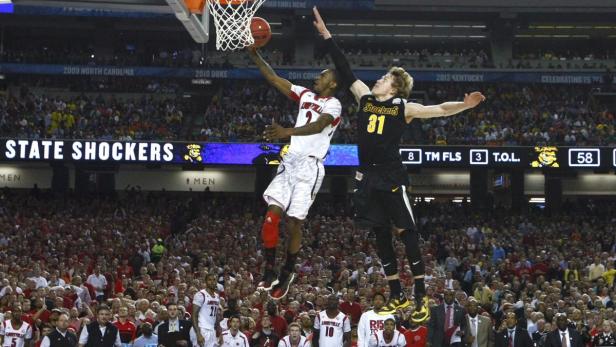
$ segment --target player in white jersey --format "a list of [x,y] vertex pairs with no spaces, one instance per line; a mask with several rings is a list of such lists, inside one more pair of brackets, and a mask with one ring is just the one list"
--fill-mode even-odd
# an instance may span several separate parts
[[301,335],[301,327],[298,323],[292,322],[294,323],[289,324],[288,328],[289,334],[281,339],[278,344],[278,347],[310,347],[310,343],[305,337]]
[[233,316],[229,318],[229,329],[222,333],[219,339],[219,343],[220,347],[250,347],[247,337],[239,330],[240,326],[240,320],[239,316]]
[[384,331],[378,331],[371,336],[368,346],[371,347],[406,347],[406,340],[403,334],[402,334],[397,330],[395,328],[395,318],[389,318],[385,320]]
[[367,347],[370,340],[370,337],[379,332],[384,330],[384,324],[387,319],[394,318],[392,314],[386,315],[381,315],[378,313],[385,304],[386,300],[384,295],[380,293],[376,293],[373,297],[373,309],[365,312],[361,316],[358,325],[358,347]]
[[[328,151],[331,139],[341,120],[341,104],[333,95],[338,87],[336,71],[328,69],[320,73],[314,81],[313,90],[291,84],[288,80],[279,77],[254,48],[248,48],[249,55],[269,83],[286,96],[299,103],[295,128],[285,128],[275,123],[267,127],[264,136],[268,140],[291,138],[289,149],[278,168],[277,174],[266,190],[263,195],[268,207],[262,230],[263,249],[265,261],[265,270],[257,289],[269,291],[272,298],[279,299],[285,296],[291,283],[295,278],[294,269],[297,255],[301,246],[301,227],[320,188],[324,175],[323,161]],[[286,261],[277,278],[275,270],[276,264],[275,255],[279,237],[279,224],[282,215],[286,215],[286,227],[289,237]]]
[[22,315],[22,308],[18,305],[14,305],[12,312],[12,316],[10,320],[5,320],[0,326],[0,335],[1,345],[4,347],[30,347],[32,340],[32,329],[29,324],[21,319]]
[[339,301],[336,295],[332,294],[327,299],[326,310],[319,312],[314,322],[314,331],[312,343],[312,347],[346,347],[350,346],[351,338],[351,334],[350,319],[343,313],[339,311]]
[[192,313],[193,325],[197,338],[198,345],[202,347],[213,347],[217,345],[216,330],[217,323],[219,320],[220,304],[220,300],[219,296],[216,292],[217,284],[217,274],[211,273],[206,276],[206,289],[200,291],[196,293],[193,299],[193,311]]

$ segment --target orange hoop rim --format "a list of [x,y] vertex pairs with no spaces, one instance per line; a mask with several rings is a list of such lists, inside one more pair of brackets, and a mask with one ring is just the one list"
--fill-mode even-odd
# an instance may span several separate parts
[[241,5],[246,2],[250,2],[252,0],[208,0],[209,2],[218,3],[221,5],[231,5],[235,6],[237,5]]

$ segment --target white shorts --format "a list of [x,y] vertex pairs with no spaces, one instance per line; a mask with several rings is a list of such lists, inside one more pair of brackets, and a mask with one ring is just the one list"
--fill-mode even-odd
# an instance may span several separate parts
[[[200,328],[201,333],[205,340],[205,341],[204,345],[199,347],[215,347],[219,346],[218,341],[215,330],[201,329]],[[197,344],[196,335],[193,342],[192,340],[193,346],[199,346],[198,342]]]
[[288,153],[279,166],[276,175],[263,194],[264,199],[268,205],[274,205],[278,206],[284,210],[288,216],[303,220],[305,219],[312,204],[322,184],[325,172],[322,160],[314,157],[294,156]]

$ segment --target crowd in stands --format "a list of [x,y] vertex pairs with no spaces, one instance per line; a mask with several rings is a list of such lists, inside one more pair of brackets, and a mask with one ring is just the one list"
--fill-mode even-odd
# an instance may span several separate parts
[[[616,143],[615,116],[600,102],[592,98],[590,88],[577,86],[490,84],[473,85],[467,84],[417,84],[414,90],[425,91],[425,97],[416,101],[431,104],[461,99],[464,94],[476,90],[482,91],[487,99],[480,107],[457,116],[418,121],[419,134],[410,134],[404,139],[410,143],[438,144],[535,145],[539,144],[586,145],[608,145]],[[278,122],[287,125],[293,124],[296,105],[276,91],[266,85],[249,82],[241,85],[232,84],[214,99],[206,111],[201,134],[212,140],[229,139],[259,140],[263,127],[274,119]],[[336,143],[355,143],[355,102],[345,94],[342,98],[344,106],[343,120],[332,141]],[[242,102],[232,102],[239,98]],[[233,115],[233,120],[225,115]]]
[[[512,69],[600,69],[615,68],[613,51],[605,49],[549,49],[539,50],[532,46],[515,47],[512,59],[505,61],[491,58],[489,47],[459,48],[447,44],[440,48],[415,48],[383,47],[375,49],[345,43],[341,45],[352,66],[359,68],[387,67],[395,64],[416,69],[481,69],[499,68]],[[204,50],[199,46],[188,45],[183,48],[153,49],[118,49],[111,53],[96,53],[94,49],[86,47],[79,49],[71,45],[54,46],[46,45],[38,45],[30,47],[11,47],[0,52],[0,62],[13,63],[104,66],[143,66],[166,67],[219,68],[246,67],[254,64],[243,52],[220,52],[210,48]],[[282,67],[289,66],[310,67],[321,66],[326,62],[319,52],[318,44],[314,56],[298,56],[276,46],[261,48],[262,54],[271,65]]]
[[[289,127],[294,125],[297,112],[297,104],[262,81],[232,81],[219,82],[218,91],[205,109],[186,104],[181,97],[173,95],[138,94],[130,98],[117,98],[110,94],[95,96],[47,97],[43,92],[25,92],[0,95],[0,136],[30,138],[147,139],[187,139],[217,142],[261,142],[264,128],[273,121]],[[411,100],[422,103],[432,104],[461,99],[464,94],[476,90],[482,91],[487,99],[481,106],[457,116],[414,121],[403,139],[405,143],[447,145],[540,145],[544,144],[571,145],[615,145],[616,134],[614,110],[594,96],[591,86],[496,84],[430,83],[417,82]],[[332,140],[333,143],[356,143],[355,102],[348,93],[338,93],[343,105],[342,121]],[[194,119],[184,125],[183,118],[189,109]],[[311,88],[311,81],[299,81],[298,84]],[[159,82],[141,81],[152,87]]]
[[[603,45],[597,45],[601,47],[585,47],[581,44],[579,45],[573,44],[566,48],[543,49],[531,46],[514,47],[513,58],[505,65],[499,66],[504,68],[545,69],[612,69],[615,67],[614,62],[614,58],[616,51],[603,47]],[[571,50],[571,46],[576,46],[575,50]]]
[[[298,104],[265,83],[251,81],[240,83],[234,81],[225,83],[218,94],[214,97],[204,113],[199,138],[208,141],[262,141],[262,133],[266,126],[274,121],[286,127],[291,127],[295,125],[295,118],[297,114]],[[332,140],[336,143],[354,143],[354,122],[344,117]],[[303,81],[302,85],[311,88],[310,82]],[[351,99],[346,99],[345,105],[350,105]],[[348,113],[353,110],[346,107]]]
[[0,95],[0,136],[5,137],[31,138],[84,139],[150,140],[177,139],[181,132],[183,118],[182,99],[169,99],[143,95],[128,99],[116,98],[112,96],[88,96],[84,94],[72,97],[55,97],[30,92],[26,89],[21,93]]
[[[60,313],[67,312],[69,329],[77,333],[89,322],[94,320],[98,307],[109,305],[115,326],[131,326],[126,343],[169,318],[168,304],[177,304],[181,317],[190,318],[195,292],[204,289],[206,274],[216,274],[223,307],[221,329],[227,329],[230,316],[240,315],[240,330],[252,341],[251,346],[277,346],[277,341],[287,334],[288,323],[299,322],[303,333],[309,336],[315,315],[326,306],[326,297],[334,293],[354,326],[371,307],[375,293],[389,294],[382,267],[373,247],[373,235],[356,228],[344,209],[325,200],[318,201],[306,223],[303,244],[296,269],[299,276],[286,298],[278,302],[269,301],[266,294],[255,292],[263,259],[260,249],[261,206],[255,209],[253,199],[206,193],[188,196],[130,191],[115,198],[56,196],[38,190],[28,193],[2,190],[0,210],[0,312],[8,320],[16,303],[22,305],[25,321],[36,325],[34,339],[40,342],[43,333],[57,324]],[[616,328],[616,289],[614,285],[616,253],[615,207],[613,203],[588,201],[566,204],[558,218],[533,209],[518,215],[503,206],[480,212],[465,204],[421,203],[415,207],[423,242],[422,246],[428,292],[432,305],[440,304],[446,290],[454,291],[456,304],[466,307],[476,300],[480,312],[500,332],[504,315],[513,310],[518,316],[518,325],[525,328],[537,346],[545,346],[545,335],[554,328],[560,313],[568,314],[570,325],[582,334],[586,346],[599,346],[591,341],[604,331],[613,334]],[[401,278],[408,293],[412,293],[413,277],[404,257],[398,257]],[[419,328],[404,320],[412,309],[397,313],[397,327],[411,336]],[[406,346],[425,346],[425,326],[423,337]],[[397,242],[396,251],[403,253],[405,248]],[[357,342],[357,333],[353,331],[353,347]]]
[[422,127],[428,144],[468,144],[513,145],[559,144],[566,145],[614,145],[616,141],[615,117],[614,111],[593,96],[592,90],[589,86],[494,84],[468,85],[459,84],[432,84],[427,87],[428,99],[433,103],[459,99],[462,94],[475,90],[481,90],[486,97],[485,104],[473,110],[457,116],[436,119],[422,122]]
[[[87,65],[96,66],[142,66],[220,68],[240,67],[253,66],[252,61],[242,52],[220,52],[213,50],[202,51],[200,47],[196,46],[182,49],[160,49],[156,51],[139,52],[132,50],[120,50],[111,54],[95,53],[94,48],[85,48],[77,50],[72,46],[63,46],[57,47],[44,45],[29,48],[23,47],[7,49],[0,54],[0,62],[36,64]],[[358,67],[385,67],[396,63],[415,68],[488,68],[493,65],[490,58],[484,49],[417,49],[413,50],[385,49],[370,50],[355,48],[350,48],[345,50],[352,65]],[[272,47],[266,47],[260,50],[272,66],[318,66],[322,63],[317,50],[317,57],[305,57],[286,54],[280,48]]]

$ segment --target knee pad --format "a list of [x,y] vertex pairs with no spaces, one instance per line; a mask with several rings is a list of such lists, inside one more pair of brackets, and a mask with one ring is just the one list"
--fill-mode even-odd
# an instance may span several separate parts
[[274,248],[278,245],[279,237],[279,230],[280,216],[270,211],[268,211],[265,218],[262,229],[262,238],[263,244],[265,248]]
[[384,269],[386,276],[394,275],[398,273],[397,261],[395,256],[395,252],[393,248],[391,232],[390,232],[389,228],[373,228],[376,235],[376,239],[377,253],[380,259]]

